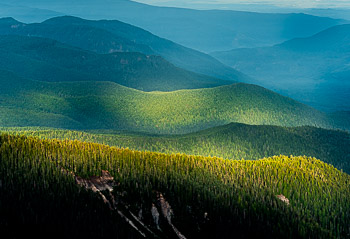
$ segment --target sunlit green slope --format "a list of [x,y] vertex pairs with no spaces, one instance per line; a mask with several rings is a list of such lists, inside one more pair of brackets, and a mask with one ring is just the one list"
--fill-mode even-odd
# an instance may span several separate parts
[[340,170],[350,173],[350,134],[342,131],[337,131],[311,127],[295,127],[291,128],[275,126],[256,126],[234,123],[209,129],[202,131],[184,135],[172,136],[162,136],[134,133],[107,130],[81,131],[75,131],[45,128],[0,128],[0,132],[7,132],[13,134],[32,136],[36,136],[49,139],[67,139],[98,143],[136,150],[142,150],[153,151],[165,153],[184,153],[192,155],[215,156],[230,159],[236,159],[254,160],[275,155],[303,155],[315,157],[327,163],[331,164]]
[[[333,127],[326,115],[312,108],[258,86],[240,83],[221,87],[193,90],[185,90],[170,92],[144,92],[124,87],[114,83],[106,82],[77,82],[55,83],[40,82],[25,80],[7,72],[1,72],[0,82],[2,86],[0,90],[0,126],[44,126],[61,128],[118,129],[133,131],[143,131],[155,133],[181,133],[192,132],[211,127],[226,124],[232,122],[238,122],[250,124],[263,124],[288,126],[309,125],[314,125],[326,127]],[[58,119],[51,121],[42,121],[46,114],[56,115]],[[69,118],[70,125],[65,124],[64,118]],[[37,114],[43,114],[42,118],[38,120]],[[23,109],[27,112],[24,116]]]
[[[97,201],[98,197],[79,189],[75,184],[71,172],[84,178],[94,175],[99,176],[102,170],[108,170],[117,182],[112,195],[118,200],[117,208],[128,204],[127,210],[139,216],[150,229],[157,232],[157,228],[150,212],[152,205],[157,203],[156,192],[162,193],[172,209],[172,222],[180,232],[188,238],[226,238],[230,237],[241,238],[258,237],[263,238],[345,238],[349,236],[350,210],[350,176],[314,158],[279,156],[256,161],[198,157],[176,154],[170,155],[135,151],[76,141],[41,140],[16,136],[0,135],[0,212],[0,226],[5,230],[13,226],[19,229],[30,223],[33,234],[40,235],[43,229],[57,231],[61,236],[83,235],[103,233],[107,238],[132,228],[119,225],[117,212],[106,213],[107,208]],[[289,200],[289,205],[278,198],[281,194]],[[114,228],[123,228],[115,232]],[[92,223],[91,217],[97,218]]]

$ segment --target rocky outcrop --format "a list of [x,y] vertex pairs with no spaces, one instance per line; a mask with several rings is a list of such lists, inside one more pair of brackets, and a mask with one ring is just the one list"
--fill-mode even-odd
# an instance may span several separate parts
[[166,220],[168,224],[179,239],[186,239],[186,237],[180,233],[180,231],[172,224],[171,220],[173,215],[173,211],[171,208],[170,204],[165,200],[164,196],[160,193],[158,193],[157,197],[158,203],[161,209],[161,214],[164,219],[166,219]]
[[[108,171],[102,170],[102,176],[98,177],[99,176],[94,176],[87,179],[84,179],[78,176],[75,176],[75,180],[77,184],[100,195],[104,203],[108,205],[110,209],[117,212],[121,218],[127,222],[131,227],[139,233],[139,235],[145,238],[148,236],[144,231],[153,234],[143,223],[136,218],[133,214],[129,213],[131,217],[127,216],[122,210],[118,209],[118,205],[112,193],[113,191],[113,186],[116,186],[114,179]],[[107,192],[110,199],[107,199],[105,195],[102,193],[103,191]]]
[[75,175],[73,173],[69,173],[74,176],[76,183],[80,186],[92,191],[100,196],[105,204],[113,211],[117,212],[121,218],[125,221],[144,238],[160,238],[159,233],[164,234],[171,234],[171,237],[176,237],[180,239],[187,239],[172,223],[173,211],[169,203],[165,199],[162,193],[157,192],[157,204],[152,204],[150,209],[154,224],[157,228],[153,230],[142,221],[143,215],[141,207],[139,211],[138,216],[136,216],[130,211],[128,206],[121,201],[116,200],[113,194],[113,188],[117,185],[114,179],[108,171],[102,171],[101,176],[94,176],[86,179]]
[[284,196],[285,195],[280,194],[280,195],[275,196],[283,202],[287,204],[288,206],[290,204],[289,199]]

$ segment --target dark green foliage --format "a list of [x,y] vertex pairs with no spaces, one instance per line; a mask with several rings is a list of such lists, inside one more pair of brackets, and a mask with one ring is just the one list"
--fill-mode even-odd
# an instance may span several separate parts
[[[100,207],[91,194],[88,194],[74,185],[71,176],[62,174],[61,167],[84,177],[100,174],[102,169],[109,170],[119,184],[115,189],[116,196],[121,192],[126,190],[127,194],[124,199],[131,198],[131,208],[143,207],[148,209],[152,202],[152,190],[163,192],[174,211],[174,224],[189,238],[226,238],[234,236],[240,238],[247,237],[276,238],[345,238],[349,236],[350,210],[350,176],[314,158],[280,156],[256,161],[240,160],[225,160],[218,158],[197,157],[178,154],[167,155],[156,153],[134,151],[95,144],[72,141],[43,140],[15,136],[3,135],[0,138],[0,174],[2,182],[0,204],[1,210],[28,205],[24,211],[15,211],[14,217],[32,218],[29,215],[37,215],[36,223],[40,224],[47,214],[35,206],[36,196],[41,196],[43,208],[51,203],[54,195],[54,204],[67,210],[67,202],[72,209],[67,212],[73,222],[78,218],[79,205],[84,205],[86,215],[92,210],[99,216],[106,215],[101,220],[110,220],[103,211],[102,201]],[[6,208],[2,202],[12,193],[17,204]],[[289,207],[275,197],[281,193],[291,201]],[[205,223],[199,221],[204,212],[208,212],[209,221]],[[89,223],[89,217],[83,217],[82,224]],[[198,220],[191,220],[184,215],[192,215]],[[74,196],[80,199],[72,201],[66,199]],[[194,214],[188,212],[188,207],[193,208]],[[56,218],[46,217],[48,223]],[[82,204],[81,197],[88,201]],[[34,184],[37,189],[33,190]],[[93,202],[97,205],[89,204]]]
[[103,204],[98,196],[91,192],[77,186],[72,176],[64,172],[58,167],[57,162],[51,161],[47,151],[33,140],[29,141],[22,137],[17,139],[2,135],[0,141],[0,231],[8,238],[22,238],[26,237],[43,238],[51,237],[58,238],[106,238],[112,236],[115,238],[127,238],[129,237],[138,238],[136,234],[129,230],[127,224],[115,215],[110,213],[109,208]]

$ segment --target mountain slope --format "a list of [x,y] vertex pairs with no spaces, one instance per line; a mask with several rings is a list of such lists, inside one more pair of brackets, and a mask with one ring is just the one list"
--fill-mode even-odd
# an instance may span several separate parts
[[[31,81],[20,78],[3,71],[4,77],[0,77],[2,85],[8,86],[3,88],[0,98],[1,106],[6,109],[23,109],[38,112],[60,114],[79,122],[85,128],[124,129],[134,131],[142,131],[158,133],[181,133],[197,131],[202,129],[234,122],[253,124],[266,124],[290,126],[307,125],[316,125],[326,127],[335,127],[327,115],[312,108],[258,86],[245,84],[236,84],[214,88],[168,92],[143,92],[124,87],[110,82],[67,82],[55,83]],[[20,125],[14,122],[1,126],[36,126],[34,125]],[[55,127],[66,127],[64,123],[57,126],[48,121],[46,126]],[[8,115],[1,114],[2,120],[8,120]]]
[[[53,10],[80,17],[91,19],[117,19],[140,27],[150,31],[155,34],[171,40],[188,47],[206,52],[227,50],[235,48],[266,46],[276,44],[289,39],[297,37],[306,37],[330,27],[341,23],[345,21],[302,14],[273,14],[235,11],[215,10],[201,11],[188,9],[161,7],[152,6],[131,1],[119,0],[112,1],[108,0],[72,1],[64,0],[58,2],[53,0],[41,1],[36,0],[30,2],[30,6]],[[1,0],[9,4],[14,4],[29,5],[28,1],[22,0]]]
[[247,77],[243,74],[231,68],[224,65],[211,56],[205,54],[179,45],[165,39],[160,38],[140,28],[117,21],[90,21],[74,17],[58,17],[46,21],[40,24],[25,24],[18,22],[13,19],[0,19],[0,34],[5,35],[28,35],[49,38],[74,46],[99,53],[124,52],[136,51],[149,55],[159,55],[175,65],[184,69],[226,80],[237,81],[244,81]]
[[329,52],[344,52],[344,51],[348,52],[350,49],[350,45],[349,41],[350,37],[350,24],[343,24],[345,25],[340,25],[332,27],[314,35],[310,37],[306,38],[293,39],[285,42],[279,45],[281,47],[286,49],[291,50],[302,52],[304,51],[308,52],[312,52],[319,53],[322,51]]
[[[6,230],[16,228],[15,233],[20,233],[25,226],[31,225],[31,230],[26,230],[26,234],[45,235],[43,228],[52,233],[68,238],[87,234],[91,236],[103,234],[108,237],[136,238],[139,229],[148,229],[147,233],[153,232],[161,238],[168,238],[176,232],[189,238],[227,238],[233,235],[238,238],[345,238],[349,232],[349,220],[350,176],[314,158],[280,156],[255,161],[225,160],[218,158],[195,157],[177,154],[168,155],[156,153],[135,151],[73,141],[42,140],[16,136],[0,135],[0,180],[3,184],[0,188],[0,225]],[[84,190],[91,184],[97,186],[92,190]],[[128,218],[133,224],[127,222]]]
[[184,153],[188,155],[193,155],[212,156],[238,160],[243,158],[246,160],[251,160],[278,155],[304,155],[317,158],[336,167],[336,168],[350,174],[350,134],[343,131],[337,131],[311,127],[294,127],[290,128],[277,126],[249,125],[234,123],[228,125],[211,128],[206,130],[184,135],[170,136],[164,136],[125,132],[109,130],[76,131],[64,130],[49,128],[0,128],[1,132],[19,135],[34,136],[49,139],[58,139],[62,140],[67,139],[104,144],[121,148],[128,148],[133,150],[148,151],[154,151],[164,153]]
[[288,95],[296,99],[309,104],[318,108],[330,111],[343,110],[349,110],[348,97],[349,99],[350,82],[346,76],[348,59],[348,55],[350,51],[349,38],[350,40],[350,24],[332,27],[309,38],[304,38],[294,39],[272,47],[248,49],[241,49],[224,52],[213,53],[213,55],[225,63],[238,69],[243,71],[249,75],[258,79],[254,82],[269,88]]
[[232,83],[216,79],[184,70],[175,66],[158,56],[147,56],[140,53],[130,52],[117,52],[109,54],[98,54],[69,46],[49,39],[24,36],[0,36],[0,69],[11,71],[22,77],[40,81],[53,81],[57,82],[68,81],[108,81],[115,82],[130,87],[146,91],[168,91],[182,89],[205,88]]

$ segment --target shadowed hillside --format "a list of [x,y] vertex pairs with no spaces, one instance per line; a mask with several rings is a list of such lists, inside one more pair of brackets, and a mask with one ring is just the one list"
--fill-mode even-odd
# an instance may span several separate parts
[[24,24],[8,18],[0,19],[0,34],[5,35],[26,35],[49,38],[74,46],[99,53],[124,52],[137,51],[146,54],[160,55],[173,64],[184,69],[226,80],[237,81],[243,81],[247,79],[245,75],[231,68],[226,66],[214,58],[205,54],[182,46],[170,41],[154,35],[140,28],[118,21],[90,21],[75,17],[56,17],[48,20],[40,24]]
[[72,81],[109,81],[118,83],[122,85],[146,91],[169,91],[174,90],[212,87],[220,85],[230,84],[233,82],[224,81],[187,71],[180,68],[176,67],[159,56],[145,55],[141,53],[131,52],[118,52],[107,54],[99,54],[66,45],[50,39],[24,36],[14,36],[0,36],[0,69],[4,69],[15,73],[22,77],[40,81],[51,81],[55,82]]

